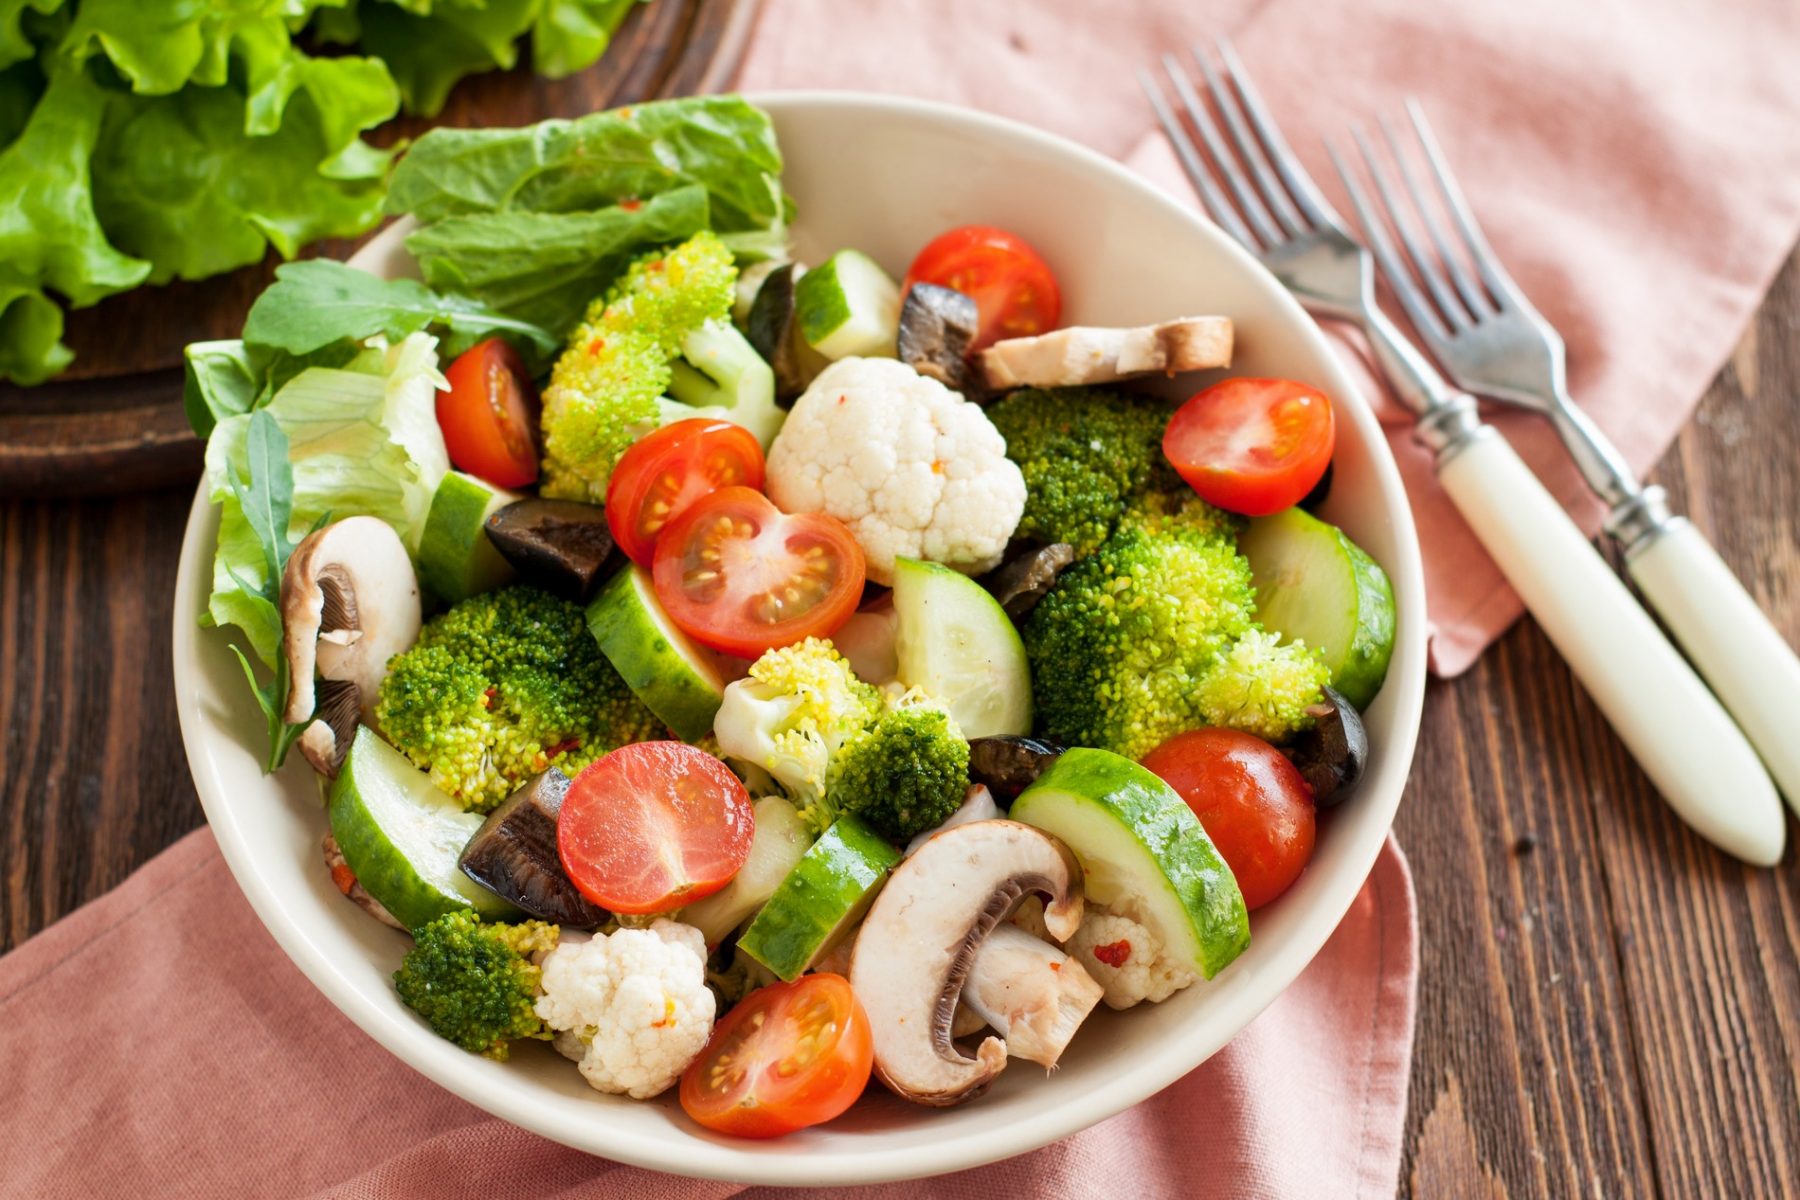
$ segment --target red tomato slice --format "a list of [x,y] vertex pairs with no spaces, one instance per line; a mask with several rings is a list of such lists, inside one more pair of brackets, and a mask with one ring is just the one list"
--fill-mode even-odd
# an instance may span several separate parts
[[707,647],[752,660],[768,649],[789,645],[810,636],[828,636],[847,621],[861,599],[865,577],[865,556],[847,526],[827,514],[783,514],[763,494],[747,487],[730,487],[706,495],[663,531],[656,544],[653,566],[654,590],[673,623]]
[[1322,392],[1297,382],[1282,379],[1241,378],[1222,381],[1190,398],[1175,414],[1164,432],[1163,452],[1181,476],[1203,499],[1223,509],[1251,516],[1267,515],[1295,505],[1309,494],[1330,464],[1336,439],[1332,404]]
[[868,1018],[846,979],[836,974],[816,973],[754,991],[718,1021],[704,1050],[685,1070],[679,1090],[681,1104],[690,1117],[711,1130],[743,1137],[772,1138],[833,1119],[850,1107],[865,1089],[872,1069],[872,1038]]
[[764,456],[758,441],[747,429],[726,421],[692,417],[657,430],[632,445],[619,460],[609,480],[606,497],[607,520],[616,543],[636,563],[649,568],[658,534],[697,500],[724,487],[743,486],[760,490],[764,480]]
[[514,348],[496,337],[479,342],[454,361],[445,373],[451,390],[437,393],[436,414],[451,462],[461,470],[502,488],[522,487],[537,481],[539,456],[536,441],[538,400],[524,363]]
[[914,260],[903,282],[902,295],[916,282],[928,282],[960,291],[976,301],[979,313],[979,331],[969,350],[976,351],[1004,338],[1031,336],[1056,328],[1061,314],[1060,290],[1051,268],[1029,244],[1015,234],[990,226],[972,225],[950,230],[931,241]]
[[1315,846],[1316,818],[1311,789],[1290,761],[1270,744],[1250,734],[1223,728],[1204,728],[1177,735],[1148,754],[1141,763],[1175,789],[1194,812],[1236,878],[1248,909],[1255,909],[1279,897],[1303,871]]
[[754,833],[754,813],[744,784],[717,758],[685,743],[666,741],[629,744],[590,764],[571,781],[557,820],[557,847],[563,867],[578,890],[592,902],[615,913],[640,914],[668,912],[717,891],[732,879],[747,858]]

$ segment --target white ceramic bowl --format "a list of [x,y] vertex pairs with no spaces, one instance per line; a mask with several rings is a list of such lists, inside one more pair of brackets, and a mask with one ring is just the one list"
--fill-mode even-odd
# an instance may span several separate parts
[[[798,203],[797,256],[813,262],[841,246],[866,250],[897,276],[927,239],[952,226],[979,221],[1013,228],[1046,255],[1062,283],[1068,323],[1138,324],[1190,313],[1226,313],[1238,323],[1237,373],[1296,377],[1320,385],[1338,401],[1340,421],[1333,490],[1325,515],[1344,528],[1390,572],[1398,604],[1398,640],[1385,687],[1366,715],[1374,756],[1356,796],[1324,820],[1311,866],[1284,898],[1254,915],[1252,946],[1215,981],[1122,1014],[1101,1009],[1082,1030],[1054,1076],[1017,1062],[979,1102],[949,1111],[910,1106],[874,1087],[852,1111],[830,1125],[766,1144],[715,1137],[687,1120],[671,1094],[649,1104],[599,1094],[545,1044],[526,1045],[500,1065],[443,1042],[398,1001],[389,979],[407,945],[403,936],[368,919],[335,892],[318,849],[325,826],[315,782],[297,754],[278,776],[264,777],[257,762],[263,727],[222,634],[197,628],[208,586],[217,519],[202,488],[195,499],[182,552],[174,630],[175,681],[184,741],[199,794],[227,862],[262,921],[308,979],[375,1040],[434,1081],[500,1117],[581,1150],[667,1172],[768,1184],[854,1184],[941,1173],[1002,1159],[1062,1138],[1151,1096],[1221,1049],[1298,975],[1334,930],[1370,870],[1400,800],[1419,726],[1425,670],[1425,616],[1418,547],[1403,489],[1379,428],[1314,324],[1261,266],[1197,216],[1098,154],[1027,127],[971,111],[887,97],[806,93],[764,96],[788,162],[784,181]],[[396,270],[393,238],[365,250],[364,263]]]

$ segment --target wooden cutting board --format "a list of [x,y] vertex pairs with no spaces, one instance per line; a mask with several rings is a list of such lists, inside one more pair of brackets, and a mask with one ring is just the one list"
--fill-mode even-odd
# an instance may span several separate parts
[[[280,261],[273,253],[263,263],[208,280],[134,290],[70,315],[66,338],[77,358],[64,377],[32,389],[0,384],[0,495],[99,495],[146,489],[192,479],[200,469],[203,444],[190,433],[181,405],[181,351],[189,341],[237,336],[245,313]],[[643,99],[719,91],[731,84],[755,16],[756,0],[652,0],[630,14],[600,63],[574,78],[544,81],[523,68],[465,79],[434,122],[403,117],[382,127],[371,139],[381,144],[416,136],[433,125],[519,126],[552,116],[570,117]],[[346,258],[358,242],[330,240],[309,248],[307,254]]]

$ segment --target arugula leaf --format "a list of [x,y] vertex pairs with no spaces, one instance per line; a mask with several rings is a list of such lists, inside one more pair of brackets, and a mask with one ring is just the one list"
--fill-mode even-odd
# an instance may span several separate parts
[[[274,417],[264,410],[247,417],[244,463],[230,465],[228,482],[239,511],[263,555],[264,576],[260,587],[233,576],[246,598],[279,626],[278,604],[281,575],[296,546],[290,537],[294,488],[287,437]],[[287,723],[284,712],[290,680],[286,656],[275,655],[270,680],[262,684],[241,647],[231,646],[266,718],[269,736],[269,751],[265,763],[265,773],[279,768],[307,723]]]
[[[385,120],[398,107],[393,87],[348,86],[326,98],[317,88],[297,86],[284,101],[277,130],[249,138],[243,131],[254,115],[238,87],[191,88],[163,97],[115,97],[116,116],[92,159],[94,203],[105,228],[119,247],[151,262],[150,282],[201,278],[261,260],[270,245],[289,258],[304,244],[322,237],[355,235],[373,225],[379,216],[386,157],[355,139],[354,132]],[[362,76],[353,66],[341,76],[353,82]]]
[[704,96],[652,102],[569,120],[549,120],[521,129],[433,129],[414,143],[395,169],[386,206],[389,213],[410,213],[427,223],[458,214],[510,212],[570,213],[599,209],[628,200],[642,200],[695,184],[707,190],[711,228],[721,233],[775,229],[785,222],[788,208],[778,180],[783,162],[769,117],[740,96]]
[[407,249],[417,258],[424,278],[433,287],[465,294],[562,337],[577,324],[589,303],[620,273],[631,257],[647,247],[682,241],[707,226],[707,195],[700,187],[685,187],[659,195],[635,208],[616,206],[578,213],[505,212],[452,216],[426,226],[406,238]]
[[447,334],[441,352],[452,358],[487,336],[501,335],[520,345],[528,357],[542,362],[559,349],[558,338],[528,322],[504,316],[481,302],[454,295],[436,293],[415,279],[386,280],[333,260],[318,259],[286,264],[276,270],[276,281],[260,295],[251,308],[244,329],[244,341],[302,356],[346,338],[359,341],[380,333],[394,340],[435,325]]

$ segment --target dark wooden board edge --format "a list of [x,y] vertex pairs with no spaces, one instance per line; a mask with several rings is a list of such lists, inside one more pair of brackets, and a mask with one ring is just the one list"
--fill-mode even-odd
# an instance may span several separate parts
[[[189,430],[181,404],[181,371],[167,368],[61,380],[32,389],[0,386],[0,497],[60,497],[116,495],[192,482],[202,469],[203,445]],[[551,109],[585,111],[644,99],[722,90],[736,75],[757,16],[758,0],[660,0],[632,12],[601,63],[574,79],[550,83],[531,79],[525,67],[509,73],[504,83],[517,99],[521,86]],[[174,285],[165,301],[210,286],[230,287],[252,296],[278,261],[273,255],[263,263],[208,282]],[[461,103],[446,111],[468,120],[506,121],[510,114],[487,111],[481,77],[459,85]],[[346,256],[357,242],[331,242],[315,248],[317,252]],[[399,135],[415,135],[432,122],[395,122]]]

